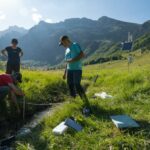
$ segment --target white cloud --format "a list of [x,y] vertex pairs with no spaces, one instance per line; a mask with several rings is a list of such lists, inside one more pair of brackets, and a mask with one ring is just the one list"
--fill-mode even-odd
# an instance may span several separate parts
[[33,13],[32,16],[32,20],[37,23],[43,18],[41,14],[39,13]]
[[35,23],[39,23],[40,19],[41,21],[43,17],[41,13],[39,13],[38,9],[34,7],[33,6],[31,10],[32,14],[32,19]]
[[24,7],[25,8],[21,8],[19,11],[20,14],[25,17],[29,15],[29,10],[28,9]]
[[0,13],[0,20],[5,20],[6,18],[6,14],[4,14],[1,10]]
[[46,21],[45,22],[49,23],[53,23],[52,19],[48,18],[44,20]]
[[38,9],[34,7],[30,10],[33,12],[38,12]]

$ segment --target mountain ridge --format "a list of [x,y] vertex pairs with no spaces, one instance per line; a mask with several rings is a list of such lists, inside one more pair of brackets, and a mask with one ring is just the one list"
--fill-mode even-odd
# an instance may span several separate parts
[[[109,50],[116,51],[111,49],[111,46],[115,44],[120,43],[127,40],[128,31],[132,34],[135,40],[141,36],[145,34],[150,33],[150,21],[146,21],[142,24],[132,23],[122,21],[105,16],[103,16],[96,20],[89,19],[84,17],[82,18],[72,18],[56,23],[49,23],[42,21],[25,32],[23,33],[12,31],[14,32],[9,35],[0,38],[0,48],[5,48],[3,47],[10,43],[10,39],[15,36],[20,39],[19,40],[20,45],[23,49],[25,54],[24,57],[25,60],[33,60],[37,61],[46,62],[52,65],[58,64],[62,62],[64,57],[64,49],[58,46],[60,36],[65,35],[70,36],[72,40],[80,43],[82,48],[86,52],[88,57],[92,56],[96,51],[104,54],[109,54]],[[98,56],[101,57],[101,55]]]

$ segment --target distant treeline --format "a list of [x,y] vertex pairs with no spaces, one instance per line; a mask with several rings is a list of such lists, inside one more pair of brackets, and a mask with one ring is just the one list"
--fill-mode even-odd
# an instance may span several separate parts
[[105,57],[101,58],[103,57],[99,58],[95,59],[96,60],[93,59],[83,63],[85,64],[83,65],[89,65],[94,64],[103,63],[111,61],[119,60],[126,59],[121,55],[114,55],[116,56]]

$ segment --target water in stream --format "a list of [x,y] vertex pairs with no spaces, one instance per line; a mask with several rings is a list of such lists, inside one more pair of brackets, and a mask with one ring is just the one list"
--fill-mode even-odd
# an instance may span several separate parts
[[[62,105],[62,103],[55,103],[57,104],[53,104],[52,107],[48,108],[45,110],[37,113],[28,121],[17,131],[16,131],[14,135],[11,135],[11,133],[7,135],[6,139],[0,140],[0,150],[13,150],[8,146],[10,146],[12,142],[14,142],[17,137],[21,137],[26,135],[32,132],[30,131],[37,126],[45,117],[52,115],[53,111]],[[8,141],[8,145],[7,143]]]

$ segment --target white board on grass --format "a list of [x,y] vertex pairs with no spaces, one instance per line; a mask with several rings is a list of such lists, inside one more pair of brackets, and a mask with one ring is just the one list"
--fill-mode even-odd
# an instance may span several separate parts
[[115,125],[116,125],[116,127],[121,129],[122,128],[134,128],[139,127],[139,124],[136,122],[130,117],[126,115],[119,115],[115,116],[112,116],[110,117]]
[[54,128],[52,132],[57,135],[60,135],[64,133],[68,128],[67,124],[66,126],[65,123],[66,122],[61,122],[59,125]]
[[103,99],[113,98],[112,97],[112,96],[107,94],[106,92],[101,92],[103,93],[95,93],[94,97],[95,95],[95,97],[99,97]]

